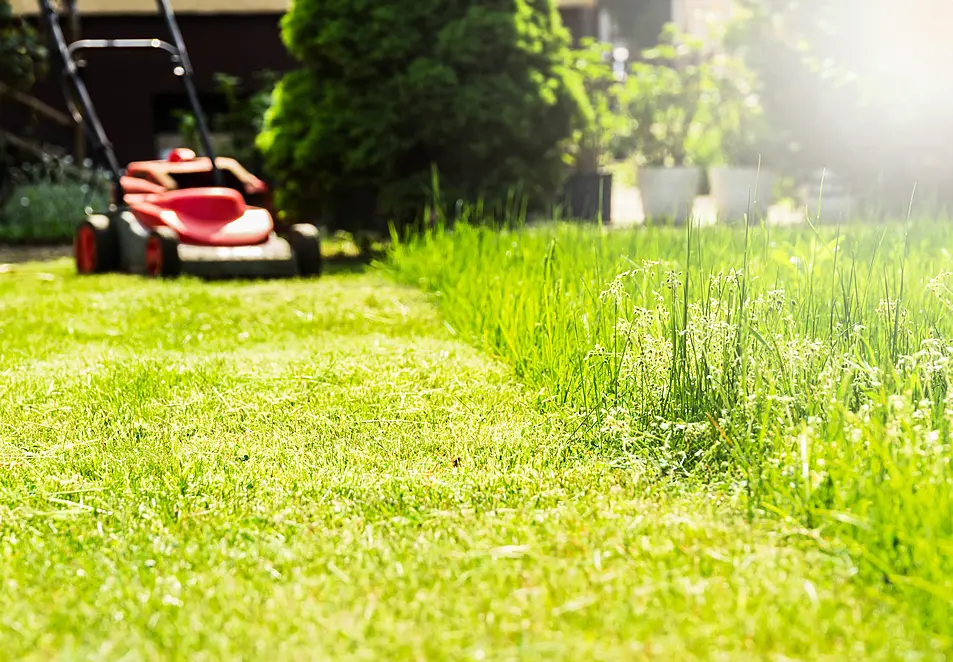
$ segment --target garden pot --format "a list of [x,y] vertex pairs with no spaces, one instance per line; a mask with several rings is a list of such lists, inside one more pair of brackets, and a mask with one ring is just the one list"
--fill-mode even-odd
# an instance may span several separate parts
[[645,167],[638,170],[638,185],[642,199],[643,211],[646,223],[659,222],[669,220],[675,223],[683,223],[691,216],[699,187],[701,170],[695,167]]
[[743,221],[748,213],[748,221],[756,223],[765,218],[769,207],[773,200],[774,174],[765,170],[756,168],[727,166],[710,168],[709,175],[711,186],[711,195],[718,220],[730,223]]
[[590,172],[576,172],[571,175],[567,181],[564,188],[565,212],[571,219],[589,221],[600,221],[604,224],[611,222],[611,206],[613,177],[611,173]]

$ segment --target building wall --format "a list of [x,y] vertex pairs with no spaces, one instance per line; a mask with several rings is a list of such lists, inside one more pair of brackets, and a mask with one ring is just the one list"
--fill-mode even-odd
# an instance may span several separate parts
[[[164,129],[168,118],[161,115],[164,106],[185,104],[184,89],[167,55],[160,51],[90,51],[86,57],[87,64],[83,75],[98,113],[121,161],[152,158],[156,151],[154,134]],[[182,14],[177,17],[195,72],[196,87],[208,98],[216,89],[214,78],[215,73],[229,73],[253,84],[255,72],[267,70],[283,72],[296,66],[281,41],[278,23],[281,15],[196,15]],[[118,38],[167,37],[164,23],[155,15],[121,16],[96,15],[83,17],[82,36],[86,38]],[[66,110],[62,89],[56,71],[33,89],[33,94],[54,107]],[[70,136],[61,129],[38,122],[33,134],[36,138],[65,146],[71,146]],[[17,133],[24,133],[24,118],[15,105],[1,104],[0,123]]]

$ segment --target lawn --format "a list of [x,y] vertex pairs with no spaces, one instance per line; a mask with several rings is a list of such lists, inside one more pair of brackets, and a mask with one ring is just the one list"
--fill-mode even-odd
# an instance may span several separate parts
[[[682,277],[746,261],[762,280],[750,279],[752,293],[806,276],[776,275],[760,262],[775,246],[714,230],[697,258],[678,232],[603,234],[565,228],[504,235],[463,229],[399,248],[384,268],[333,274],[314,282],[153,282],[123,275],[77,279],[68,261],[22,265],[0,274],[0,658],[25,659],[943,659],[950,648],[943,623],[947,552],[927,542],[949,542],[949,430],[903,426],[918,411],[872,417],[909,442],[912,452],[903,455],[902,474],[916,484],[895,487],[863,453],[890,450],[874,436],[853,462],[840,458],[837,439],[853,440],[851,423],[837,413],[824,425],[810,403],[832,394],[812,382],[817,364],[792,365],[787,383],[810,388],[802,402],[762,374],[742,408],[726,386],[752,383],[752,372],[734,376],[733,359],[708,364],[719,367],[718,388],[695,385],[702,362],[675,328],[673,354],[664,353],[672,322],[688,324],[664,289],[666,265],[642,265],[642,259],[682,261]],[[912,506],[895,528],[912,542],[905,575],[893,557],[879,576],[868,557],[880,558],[882,546],[817,519],[851,521],[840,504],[799,500],[783,442],[795,428],[818,454],[849,474],[850,489],[834,491],[866,497],[864,525],[881,534],[887,505]],[[790,327],[781,319],[777,333],[827,339],[824,298],[845,267],[790,293],[802,303]],[[950,326],[941,301],[919,293],[903,326],[903,352],[934,328],[939,339]],[[940,229],[910,262],[911,281],[938,271],[953,233]],[[898,341],[868,322],[867,343],[874,355]],[[798,402],[773,424],[759,402]],[[778,248],[811,259],[808,234]],[[742,358],[773,341],[742,340]],[[895,259],[885,248],[862,256],[877,261]],[[690,303],[706,301],[691,278]],[[741,413],[762,423],[743,431]]]
[[716,493],[741,495],[748,521],[772,520],[804,526],[822,550],[856,562],[858,582],[904,603],[919,623],[949,644],[953,629],[953,389],[953,274],[949,271],[953,235],[948,222],[911,219],[905,222],[830,227],[642,229],[604,232],[568,225],[498,233],[463,226],[450,233],[439,231],[395,250],[389,269],[400,280],[432,291],[451,325],[515,368],[515,375],[535,393],[539,410],[571,410],[580,416],[584,435],[601,451],[616,455],[619,463],[677,482],[698,481]]

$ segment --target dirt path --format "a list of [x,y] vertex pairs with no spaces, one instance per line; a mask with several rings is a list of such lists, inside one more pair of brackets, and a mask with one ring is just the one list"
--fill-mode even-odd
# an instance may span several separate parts
[[13,246],[0,244],[0,264],[22,263],[36,261],[48,261],[70,256],[73,248],[69,245],[47,246]]

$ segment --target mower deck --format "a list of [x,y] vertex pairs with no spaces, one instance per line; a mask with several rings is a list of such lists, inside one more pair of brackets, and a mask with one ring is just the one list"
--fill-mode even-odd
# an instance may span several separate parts
[[317,276],[321,271],[320,247],[316,229],[311,226],[293,226],[282,237],[273,231],[257,244],[225,246],[191,244],[180,242],[175,232],[164,226],[150,228],[139,221],[135,213],[126,208],[106,215],[89,215],[77,231],[74,247],[77,270],[82,274],[118,272],[168,278],[188,275],[206,279],[249,278],[260,279]]
[[169,249],[174,254],[165,254],[163,263],[150,262],[147,252],[150,236],[156,236],[139,221],[134,213],[129,210],[115,213],[110,220],[110,226],[115,227],[119,260],[118,271],[155,276],[170,276],[189,275],[206,278],[293,277],[299,275],[294,256],[288,241],[272,232],[266,235],[264,242],[250,245],[224,246],[187,244],[176,241],[167,235],[164,239],[172,244]]

